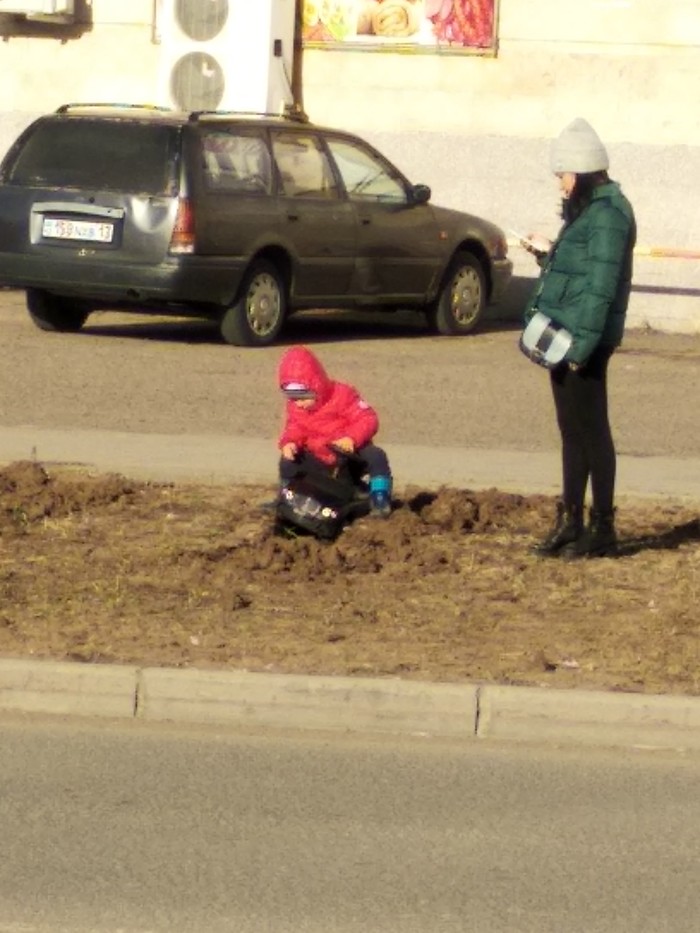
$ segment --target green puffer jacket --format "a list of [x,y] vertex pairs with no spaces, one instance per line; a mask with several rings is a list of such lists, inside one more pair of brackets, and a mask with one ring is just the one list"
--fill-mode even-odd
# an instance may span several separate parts
[[573,222],[564,225],[550,252],[541,259],[542,273],[525,312],[526,324],[538,309],[568,329],[574,339],[566,359],[582,365],[598,345],[617,347],[622,339],[631,286],[633,248],[636,241],[636,227],[633,209],[616,182],[607,182],[594,189],[591,202]]

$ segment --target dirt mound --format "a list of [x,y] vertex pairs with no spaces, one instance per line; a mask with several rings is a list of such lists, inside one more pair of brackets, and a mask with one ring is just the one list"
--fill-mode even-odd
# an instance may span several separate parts
[[258,487],[179,486],[131,481],[117,475],[93,476],[21,461],[0,471],[0,654],[155,665],[229,667],[293,672],[377,675],[700,694],[700,630],[697,611],[700,559],[700,523],[692,510],[649,502],[620,512],[621,558],[570,562],[536,559],[528,547],[549,528],[555,505],[550,497],[506,494],[498,490],[404,489],[389,520],[359,519],[333,543],[276,533],[271,515],[260,508],[271,490]]
[[134,486],[119,475],[103,476],[95,483],[76,482],[74,477],[50,477],[42,465],[32,461],[19,461],[0,471],[0,533],[24,530],[25,526],[42,520],[63,518],[71,514],[113,503],[123,503],[134,494]]

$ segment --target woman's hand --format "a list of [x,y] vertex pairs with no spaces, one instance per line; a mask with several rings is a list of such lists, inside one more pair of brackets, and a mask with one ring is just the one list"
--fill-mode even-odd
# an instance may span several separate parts
[[283,459],[290,460],[294,460],[298,453],[298,448],[297,444],[293,442],[289,442],[283,446],[281,451]]
[[552,249],[552,241],[539,234],[529,234],[526,239],[521,240],[521,244],[525,250],[536,256],[546,254]]

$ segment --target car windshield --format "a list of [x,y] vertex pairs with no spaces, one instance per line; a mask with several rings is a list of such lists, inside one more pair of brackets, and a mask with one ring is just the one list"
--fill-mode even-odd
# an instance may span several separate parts
[[176,189],[176,171],[177,131],[175,127],[123,121],[68,120],[38,123],[23,145],[9,174],[8,181],[11,185],[52,187],[76,187],[164,195],[173,193]]

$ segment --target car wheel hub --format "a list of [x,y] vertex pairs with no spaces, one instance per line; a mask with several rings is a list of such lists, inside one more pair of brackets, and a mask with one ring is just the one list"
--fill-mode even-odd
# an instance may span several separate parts
[[462,325],[470,323],[478,313],[480,305],[480,280],[474,269],[461,269],[455,277],[452,290],[452,311],[455,321]]
[[258,335],[266,335],[275,327],[279,319],[281,304],[280,294],[275,281],[270,275],[258,276],[251,284],[247,304],[247,315],[251,329]]

